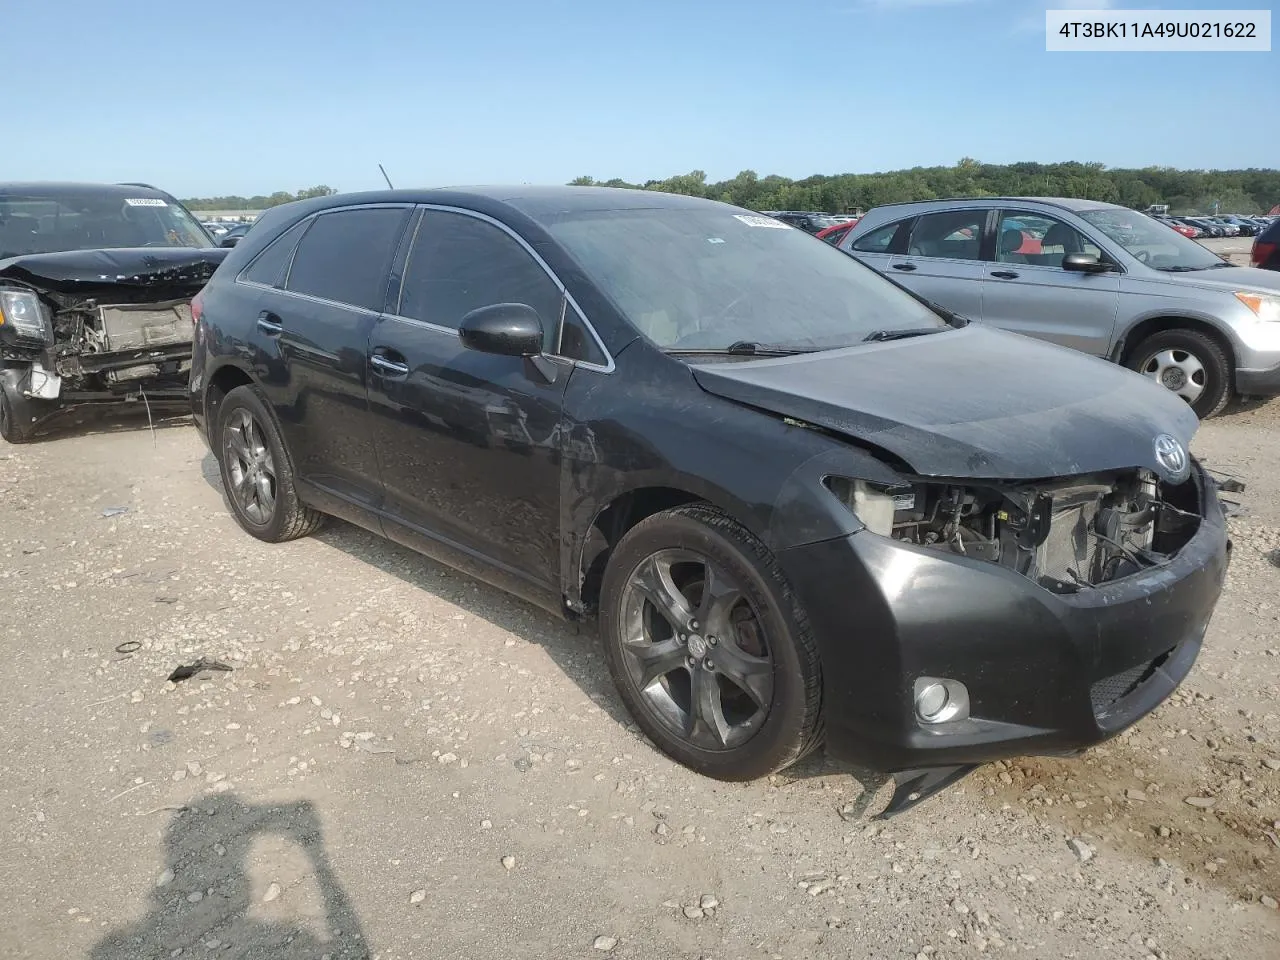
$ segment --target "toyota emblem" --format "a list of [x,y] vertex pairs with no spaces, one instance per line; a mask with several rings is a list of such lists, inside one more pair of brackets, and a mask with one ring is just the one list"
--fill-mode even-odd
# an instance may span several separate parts
[[1172,436],[1167,434],[1162,434],[1156,437],[1154,445],[1156,459],[1159,464],[1169,475],[1171,480],[1179,480],[1187,474],[1189,465],[1188,455],[1182,443]]

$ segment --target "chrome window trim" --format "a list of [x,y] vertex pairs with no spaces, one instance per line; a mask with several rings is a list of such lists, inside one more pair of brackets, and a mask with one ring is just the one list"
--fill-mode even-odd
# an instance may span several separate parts
[[[584,327],[589,333],[607,362],[602,364],[571,358],[555,353],[547,355],[580,368],[606,374],[612,373],[616,368],[613,357],[575,299],[541,256],[521,237],[506,225],[492,217],[472,210],[442,204],[377,203],[373,204],[355,204],[321,210],[289,226],[280,236],[299,225],[329,213],[358,209],[382,208],[401,209],[409,207],[461,214],[490,223],[511,237],[531,256],[561,293],[565,311],[571,306]],[[457,329],[401,315],[397,312],[371,310],[343,302],[334,301],[243,278],[243,273],[258,259],[257,255],[232,282],[325,305],[341,307],[364,314],[410,324],[457,337]],[[309,229],[309,224],[295,245],[288,265],[283,274],[283,282],[287,283],[296,251]],[[414,226],[414,234],[405,264],[406,272],[410,262],[417,231],[421,225],[420,219]],[[272,244],[268,243],[259,256]]]
[[[243,279],[244,275],[271,246],[286,234],[300,226],[305,225],[291,252],[282,274],[281,282],[287,284],[298,248],[316,219],[327,214],[368,209],[412,209],[414,204],[407,202],[381,202],[364,204],[348,204],[319,210],[291,224],[263,247],[238,273],[233,282],[289,293],[295,292],[286,290],[284,286],[277,287]],[[328,303],[334,303],[321,298],[312,298]],[[341,303],[346,306],[352,305]]]

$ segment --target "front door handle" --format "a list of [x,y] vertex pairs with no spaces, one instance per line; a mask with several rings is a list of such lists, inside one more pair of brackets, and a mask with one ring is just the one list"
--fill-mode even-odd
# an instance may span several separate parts
[[917,269],[916,265],[909,263],[896,263],[891,265],[893,269],[903,271],[913,271]]
[[1019,274],[1012,271],[993,271],[990,276],[1002,279],[1012,280],[1018,278]]
[[391,378],[408,376],[410,370],[408,364],[391,360],[384,356],[377,354],[372,354],[370,360],[371,364],[382,376]]
[[278,316],[269,311],[262,311],[259,315],[257,321],[257,325],[260,331],[270,337],[279,336],[283,330],[283,326]]

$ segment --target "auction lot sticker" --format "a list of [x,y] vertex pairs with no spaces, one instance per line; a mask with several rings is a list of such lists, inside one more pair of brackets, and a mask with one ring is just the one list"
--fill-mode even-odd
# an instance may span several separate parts
[[1054,10],[1046,10],[1046,51],[1055,52],[1271,52],[1271,10]]

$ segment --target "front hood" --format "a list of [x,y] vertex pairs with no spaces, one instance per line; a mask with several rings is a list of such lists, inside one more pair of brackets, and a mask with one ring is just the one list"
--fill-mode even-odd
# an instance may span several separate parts
[[11,279],[44,290],[68,294],[92,295],[96,292],[121,287],[144,288],[158,287],[195,292],[204,285],[229,252],[230,248],[143,247],[133,248],[88,250],[26,255],[0,260],[0,279]]
[[1273,295],[1280,294],[1280,272],[1259,269],[1252,267],[1239,267],[1233,266],[1186,273],[1161,273],[1161,277],[1181,285],[1188,285],[1207,290],[1231,292],[1250,288],[1265,291]]
[[1142,467],[1174,482],[1184,478],[1172,474],[1156,459],[1155,438],[1168,433],[1187,447],[1199,421],[1183,400],[1157,384],[1116,365],[1064,348],[971,324],[964,328],[918,338],[769,360],[694,365],[693,376],[704,390],[724,398],[822,427],[883,450],[907,464],[918,475],[959,479],[1032,480]]

